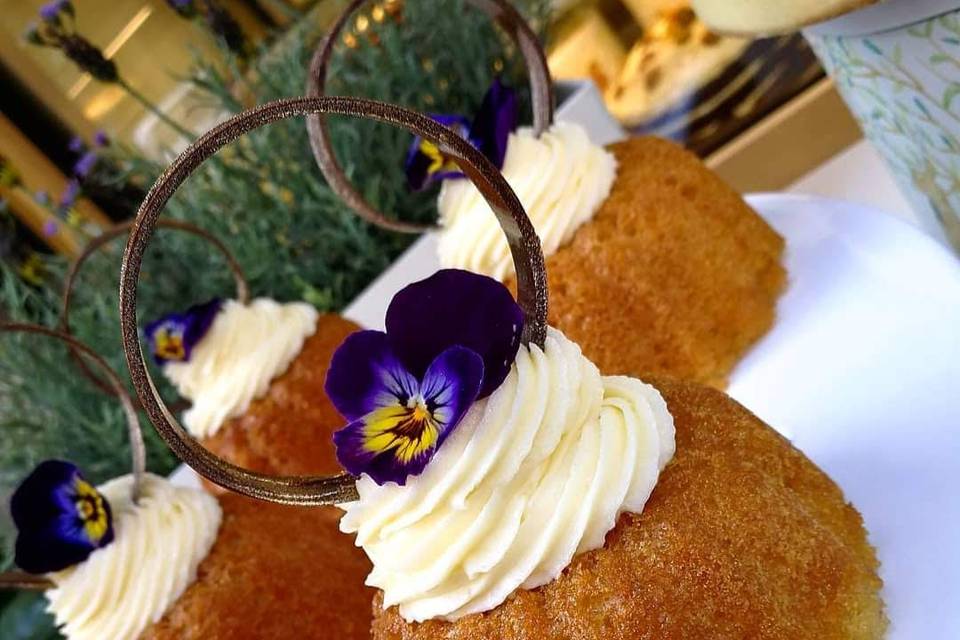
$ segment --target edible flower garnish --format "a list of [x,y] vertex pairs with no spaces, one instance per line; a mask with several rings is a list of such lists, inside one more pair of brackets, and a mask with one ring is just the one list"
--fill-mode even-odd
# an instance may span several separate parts
[[112,542],[114,537],[110,506],[96,488],[83,478],[78,468],[71,463],[58,460],[48,460],[39,464],[16,490],[11,499],[11,513],[18,532],[15,548],[15,562],[23,570],[30,573],[47,573],[61,570],[83,561],[95,550]]
[[189,361],[193,347],[206,335],[222,305],[222,301],[216,298],[208,302],[193,306],[182,313],[174,313],[168,314],[146,325],[145,332],[153,358],[158,365],[170,362],[182,362]]
[[[478,111],[472,122],[460,115],[433,115],[434,120],[450,128],[473,145],[499,168],[503,166],[509,135],[518,125],[518,106],[516,92],[503,84],[497,77],[488,90]],[[458,167],[449,157],[445,156],[435,144],[418,136],[413,140],[406,159],[406,174],[409,187],[414,190],[423,189],[440,180],[464,177]]]
[[350,335],[334,354],[326,381],[327,395],[349,424],[334,434],[338,460],[353,475],[367,474],[378,484],[393,482],[404,485],[408,476],[419,474],[458,424],[473,402],[488,395],[503,383],[517,354],[523,325],[523,312],[500,281],[462,270],[446,269],[401,290],[390,303],[386,315],[386,331],[361,331]]

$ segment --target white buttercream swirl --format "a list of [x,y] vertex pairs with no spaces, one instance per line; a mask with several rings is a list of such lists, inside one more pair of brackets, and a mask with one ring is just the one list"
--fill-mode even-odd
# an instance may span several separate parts
[[[518,197],[540,238],[544,254],[550,256],[572,238],[575,231],[591,218],[609,194],[616,175],[616,161],[612,153],[590,141],[582,126],[559,121],[537,139],[530,128],[521,128],[510,135],[502,173]],[[502,280],[515,272],[506,238],[494,215],[472,182],[468,180],[446,180],[443,184],[438,203],[442,228],[439,237],[439,256],[442,266],[466,269]]]
[[193,349],[189,361],[167,363],[163,371],[182,396],[192,401],[192,406],[183,415],[184,425],[195,438],[202,438],[214,435],[226,420],[244,413],[252,401],[266,393],[272,380],[283,373],[300,352],[305,341],[316,329],[318,314],[314,307],[305,303],[281,303],[260,297],[247,305],[233,300],[226,301],[208,332]]
[[384,606],[399,605],[400,614],[409,622],[438,618],[451,619],[497,607],[516,588],[533,589],[556,578],[576,554],[600,547],[622,511],[641,512],[662,470],[674,453],[674,423],[662,397],[653,387],[628,377],[603,377],[576,344],[551,327],[543,351],[535,346],[521,348],[506,380],[490,397],[475,403],[421,475],[409,478],[405,486],[389,483],[379,487],[366,475],[358,481],[359,500],[345,505],[340,529],[356,536],[375,566],[366,583],[384,590]]
[[147,474],[144,478],[139,505],[131,500],[132,476],[128,475],[111,480],[98,488],[111,505],[115,538],[110,544],[93,552],[84,562],[48,576],[57,586],[46,592],[49,611],[68,640],[135,640],[149,625],[157,622],[195,579],[198,565],[208,554],[216,538],[222,516],[221,507],[215,498],[201,489],[177,486],[158,476]]

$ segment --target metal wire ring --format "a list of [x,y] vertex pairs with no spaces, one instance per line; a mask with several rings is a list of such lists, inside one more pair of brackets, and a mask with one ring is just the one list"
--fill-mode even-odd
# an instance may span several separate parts
[[[515,8],[505,0],[468,0],[500,24],[513,39],[522,53],[528,69],[533,113],[534,133],[538,136],[552,124],[554,98],[552,81],[544,52],[536,35]],[[405,222],[387,216],[372,206],[352,184],[335,156],[325,119],[320,115],[309,115],[307,119],[307,131],[314,157],[332,190],[363,219],[381,228],[406,233],[419,233],[436,227],[436,225]],[[325,94],[328,66],[340,33],[352,14],[368,0],[353,0],[341,13],[315,51],[310,64],[305,95],[318,97]]]
[[122,341],[132,380],[143,408],[162,437],[178,457],[211,482],[244,495],[278,503],[300,505],[322,505],[343,503],[357,499],[355,479],[348,475],[308,477],[298,476],[274,476],[253,472],[228,463],[203,447],[188,434],[164,403],[150,375],[144,358],[137,321],[137,286],[143,255],[154,232],[161,211],[179,187],[197,167],[223,147],[253,129],[290,117],[314,114],[333,114],[371,119],[401,127],[432,142],[453,160],[478,189],[493,210],[507,237],[516,267],[518,287],[518,300],[526,319],[521,341],[543,346],[546,334],[547,310],[547,281],[540,241],[518,198],[494,165],[481,153],[455,133],[426,116],[389,104],[358,98],[336,97],[301,97],[270,102],[243,112],[215,127],[192,143],[164,172],[149,191],[131,228],[121,267],[120,286],[120,306]]
[[[127,220],[108,229],[89,241],[83,250],[71,264],[66,276],[61,298],[61,315],[59,327],[65,333],[71,334],[69,319],[75,284],[80,270],[89,257],[115,239],[126,235],[134,223]],[[212,244],[224,257],[236,283],[236,297],[242,303],[249,301],[249,288],[240,265],[223,242],[205,230],[188,222],[166,218],[162,218],[157,221],[157,227],[182,231],[195,235]],[[68,350],[83,374],[101,390],[107,393],[113,393],[113,385],[92,371],[71,345]]]

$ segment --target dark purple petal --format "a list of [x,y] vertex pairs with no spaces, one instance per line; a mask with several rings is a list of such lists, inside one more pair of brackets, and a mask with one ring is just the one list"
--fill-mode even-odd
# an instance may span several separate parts
[[479,150],[499,168],[503,166],[509,135],[518,125],[518,103],[516,91],[502,84],[498,76],[489,88],[477,113],[470,127],[469,139]]
[[193,348],[199,343],[209,330],[222,306],[222,301],[216,298],[208,302],[193,306],[182,313],[171,313],[147,324],[144,331],[152,354],[156,363],[162,365],[167,362],[182,362],[189,361]]
[[386,333],[368,330],[352,333],[335,352],[330,363],[325,384],[326,393],[339,412],[349,421],[356,421],[379,408],[395,403],[405,404],[408,399],[418,393],[418,381],[405,370],[389,345]]
[[79,136],[75,136],[70,139],[68,146],[69,150],[74,153],[78,154],[84,151],[85,147],[84,141]]
[[515,359],[524,322],[522,311],[504,285],[494,279],[462,270],[445,269],[422,281],[407,286],[393,298],[386,314],[386,327],[390,345],[402,364],[420,380],[434,359],[451,346],[461,346],[476,352],[483,359],[484,377],[478,397],[482,398],[488,395],[502,383]]
[[15,548],[15,561],[20,568],[31,573],[44,573],[61,570],[85,560],[94,550],[110,543],[113,539],[112,515],[109,504],[82,476],[76,466],[64,461],[50,460],[40,464],[18,487],[11,500],[11,511],[18,533]]
[[420,385],[420,394],[425,401],[432,416],[442,429],[436,445],[437,449],[455,428],[477,397],[484,377],[484,364],[482,359],[476,352],[461,346],[453,346],[441,353],[429,366]]
[[409,476],[420,474],[435,452],[435,447],[425,448],[419,454],[407,461],[402,461],[397,457],[395,448],[382,451],[371,451],[366,446],[368,439],[365,433],[368,427],[367,423],[361,419],[334,433],[334,439],[338,461],[351,474],[357,476],[367,473],[379,486],[391,482],[404,486]]
[[97,130],[94,135],[93,141],[95,146],[101,148],[109,145],[110,140],[107,134],[104,130]]
[[[451,169],[449,161],[441,155],[441,164],[437,166],[437,158],[427,153],[427,149],[432,147],[432,143],[426,142],[423,138],[415,136],[408,150],[405,165],[408,187],[415,191],[426,188],[440,180],[463,177],[462,171]],[[456,115],[432,114],[433,119],[454,131],[462,137],[467,138],[469,127],[469,121],[464,117]]]
[[185,334],[186,348],[186,356],[188,360],[192,349],[206,334],[209,330],[222,307],[222,300],[217,297],[207,302],[192,306],[184,314],[187,319],[187,326]]

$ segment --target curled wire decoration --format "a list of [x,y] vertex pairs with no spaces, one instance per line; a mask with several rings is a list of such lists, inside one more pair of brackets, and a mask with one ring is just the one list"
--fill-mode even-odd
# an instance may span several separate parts
[[12,590],[45,591],[55,587],[54,583],[46,577],[16,570],[13,570],[0,573],[0,590]]
[[[536,137],[547,130],[553,122],[553,85],[544,51],[537,37],[521,14],[506,0],[468,0],[471,4],[484,11],[512,37],[524,57],[529,75],[533,113],[533,126]],[[308,136],[315,159],[332,190],[361,218],[381,228],[404,233],[419,233],[436,227],[436,225],[405,222],[386,216],[370,204],[352,184],[336,158],[325,119],[320,115],[309,115],[307,119]],[[318,46],[311,59],[305,94],[313,98],[325,95],[328,68],[339,35],[353,13],[368,0],[352,0],[339,16]]]
[[57,339],[93,362],[101,369],[123,408],[127,424],[131,451],[131,465],[133,478],[132,495],[134,502],[138,502],[146,463],[146,451],[138,416],[132,400],[123,383],[107,362],[91,348],[67,333],[39,325],[23,323],[5,323],[0,323],[0,332],[38,334]]
[[[89,241],[82,251],[70,265],[66,276],[61,298],[61,317],[59,327],[62,332],[70,334],[70,313],[76,281],[83,265],[94,253],[118,238],[126,237],[134,221],[126,221],[111,227]],[[235,280],[237,300],[244,304],[249,301],[249,287],[240,264],[222,241],[204,229],[188,222],[167,218],[162,218],[157,221],[157,227],[182,231],[196,236],[208,242],[222,254]],[[70,353],[85,376],[101,390],[107,393],[115,393],[112,383],[92,371],[83,358],[79,356],[77,351],[70,346]]]
[[494,165],[481,153],[455,133],[426,116],[393,105],[360,98],[336,97],[301,97],[270,102],[240,113],[198,138],[172,163],[151,188],[141,206],[130,232],[121,267],[120,286],[120,309],[123,346],[134,387],[149,418],[175,455],[208,480],[232,491],[271,502],[307,506],[338,504],[358,499],[354,477],[344,474],[333,476],[275,476],[253,472],[228,463],[203,447],[188,434],[164,403],[150,375],[144,358],[137,321],[137,286],[143,255],[155,230],[160,213],[176,191],[197,167],[223,147],[253,129],[287,118],[312,114],[331,114],[370,119],[401,127],[432,142],[452,158],[482,194],[497,217],[507,237],[516,267],[518,286],[518,300],[526,319],[522,341],[543,346],[546,334],[547,310],[547,281],[540,241],[518,198]]

